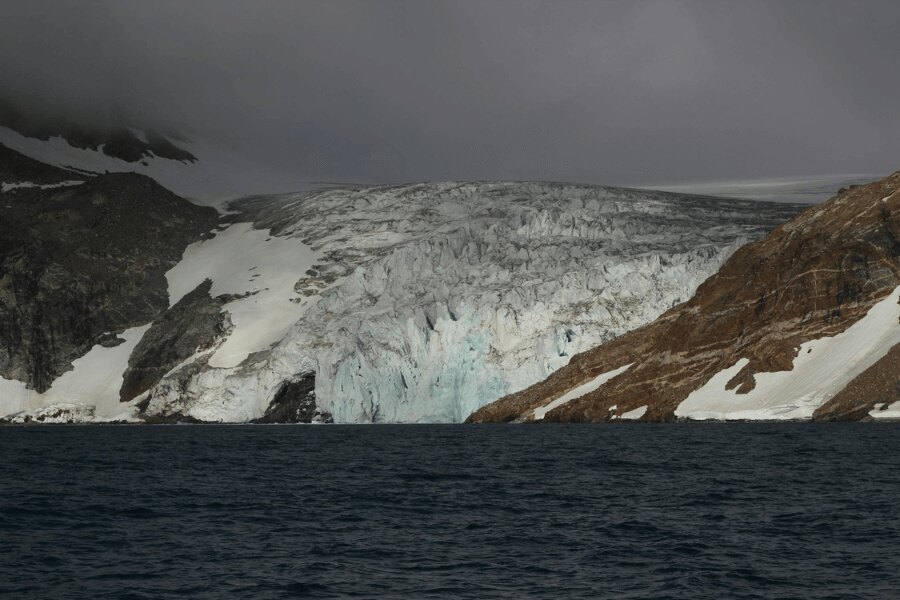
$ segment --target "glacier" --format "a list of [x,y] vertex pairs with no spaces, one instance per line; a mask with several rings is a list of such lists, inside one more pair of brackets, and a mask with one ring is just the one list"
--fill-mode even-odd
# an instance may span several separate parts
[[339,422],[461,422],[478,407],[537,382],[567,363],[572,356],[646,323],[685,299],[741,245],[758,238],[798,210],[794,206],[597,186],[547,183],[451,182],[392,186],[344,187],[241,199],[228,205],[230,224],[211,238],[188,248],[183,262],[168,275],[172,303],[207,276],[215,287],[237,295],[240,341],[232,342],[239,360],[221,358],[227,337],[179,365],[137,400],[148,415],[180,414],[207,421],[241,422],[259,418],[282,387],[314,373],[316,406]]

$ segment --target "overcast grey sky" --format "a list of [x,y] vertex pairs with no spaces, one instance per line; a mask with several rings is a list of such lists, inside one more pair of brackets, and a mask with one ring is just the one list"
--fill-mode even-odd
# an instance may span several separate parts
[[886,173],[900,168],[900,2],[855,0],[555,2],[519,1],[312,1],[54,2],[5,0],[0,6],[0,74],[4,90],[27,98],[30,106],[52,105],[94,116],[121,112],[136,126],[174,126],[310,180],[386,182],[455,179],[541,179],[623,184],[779,177],[809,174]]

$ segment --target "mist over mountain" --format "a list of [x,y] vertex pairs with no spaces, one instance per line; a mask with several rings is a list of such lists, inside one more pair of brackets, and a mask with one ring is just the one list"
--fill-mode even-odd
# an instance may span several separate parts
[[[899,153],[896,78],[884,77],[900,47],[892,26],[900,17],[895,4],[874,2],[858,12],[828,0],[814,3],[734,2],[559,3],[277,2],[258,6],[226,1],[184,5],[26,3],[5,6],[0,25],[0,76],[13,84],[0,95],[0,139],[8,237],[5,384],[13,406],[26,411],[55,403],[63,392],[95,406],[95,418],[112,416],[242,420],[297,414],[348,421],[461,420],[481,405],[541,380],[578,353],[647,323],[689,296],[734,251],[798,211],[797,202],[815,203],[891,170]],[[97,404],[88,402],[78,361],[96,366],[116,356]],[[125,246],[122,231],[141,242],[143,254]],[[774,200],[785,205],[749,204],[748,199]],[[478,364],[480,375],[461,375]]]
[[0,125],[28,137],[46,141],[53,137],[60,137],[73,147],[98,151],[108,156],[132,163],[155,157],[185,162],[193,162],[198,159],[189,152],[177,146],[171,139],[178,140],[180,136],[173,134],[166,136],[152,130],[136,130],[121,119],[116,120],[96,121],[83,115],[74,118],[66,116],[64,111],[57,112],[50,109],[21,108],[9,99],[0,98]]
[[103,128],[124,126],[159,133],[181,148],[172,135],[204,143],[244,164],[242,178],[265,172],[253,181],[259,192],[289,191],[308,181],[387,183],[458,180],[562,181],[634,186],[704,181],[737,181],[829,174],[892,172],[898,153],[900,81],[891,76],[900,47],[894,25],[900,18],[897,2],[867,2],[860,11],[839,0],[780,2],[485,2],[282,2],[200,1],[187,3],[83,2],[6,2],[0,10],[0,70],[5,98],[40,115]]

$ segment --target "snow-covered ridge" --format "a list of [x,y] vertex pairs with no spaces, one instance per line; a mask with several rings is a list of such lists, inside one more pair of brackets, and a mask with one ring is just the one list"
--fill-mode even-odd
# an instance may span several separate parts
[[[151,391],[148,414],[180,413],[204,420],[243,421],[259,417],[284,383],[314,371],[316,375],[316,403],[338,422],[459,422],[479,406],[534,383],[568,362],[571,356],[645,323],[686,298],[740,245],[759,236],[797,210],[790,207],[591,186],[531,183],[444,183],[343,189],[251,198],[232,205],[239,223],[185,253],[185,261],[168,274],[173,298],[188,291],[196,278],[210,277],[224,291],[257,293],[238,300],[236,332],[260,327],[270,333],[253,339],[239,335],[239,364],[221,357],[200,369],[175,369]],[[225,269],[222,258],[239,246],[240,261]]]
[[75,172],[82,170],[96,173],[111,172],[138,172],[152,177],[165,186],[179,177],[191,178],[191,173],[198,171],[197,166],[190,163],[150,156],[136,162],[130,162],[104,154],[102,146],[98,149],[80,148],[73,146],[61,136],[51,137],[47,140],[28,137],[6,127],[0,126],[0,142],[25,155],[46,164],[71,169]]
[[[73,176],[94,173],[136,172],[150,177],[168,189],[198,204],[220,207],[227,200],[252,193],[290,189],[303,189],[301,182],[267,166],[236,155],[211,140],[174,140],[178,147],[196,157],[196,161],[178,160],[157,156],[151,151],[139,160],[131,162],[105,154],[102,146],[97,149],[75,147],[62,137],[57,136],[44,140],[25,136],[9,128],[0,126],[0,143],[35,160],[72,171]],[[144,132],[131,130],[140,141],[147,141]]]

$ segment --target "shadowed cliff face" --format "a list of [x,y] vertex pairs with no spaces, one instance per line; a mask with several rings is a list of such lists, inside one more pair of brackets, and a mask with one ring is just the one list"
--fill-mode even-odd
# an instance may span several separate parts
[[16,187],[0,193],[0,377],[19,380],[38,391],[47,390],[55,378],[71,368],[71,362],[99,343],[115,345],[115,333],[151,321],[169,307],[165,272],[178,262],[186,246],[214,226],[218,218],[215,209],[198,207],[164,189],[149,178],[131,173],[100,175],[76,173],[45,166],[2,147],[3,182],[52,183],[82,179],[81,183],[59,187]]
[[287,423],[310,423],[314,422],[327,423],[333,422],[332,416],[328,413],[319,411],[316,404],[315,387],[315,373],[308,373],[293,381],[286,381],[275,395],[271,403],[262,417],[253,421],[260,424]]
[[171,369],[197,352],[213,347],[217,341],[231,329],[229,314],[220,307],[232,298],[228,296],[209,297],[212,281],[207,279],[159,317],[141,339],[130,356],[120,391],[120,401],[127,402],[151,388]]
[[[533,411],[592,379],[626,365],[632,366],[596,389],[547,412],[546,421],[604,421],[646,405],[642,420],[661,421],[674,419],[677,406],[716,374],[746,358],[746,363],[725,386],[741,395],[754,389],[758,372],[790,371],[802,343],[843,332],[900,285],[900,171],[880,181],[840,192],[826,203],[809,208],[762,239],[738,250],[716,274],[701,285],[692,299],[672,309],[651,324],[573,358],[570,364],[536,385],[506,397],[471,414],[469,422],[497,422],[532,419]],[[865,417],[874,403],[899,401],[895,350],[868,369],[819,409],[816,419]]]
[[51,185],[69,181],[78,181],[86,179],[93,174],[85,174],[48,165],[21,154],[0,143],[0,183],[10,186],[25,183],[37,185]]

